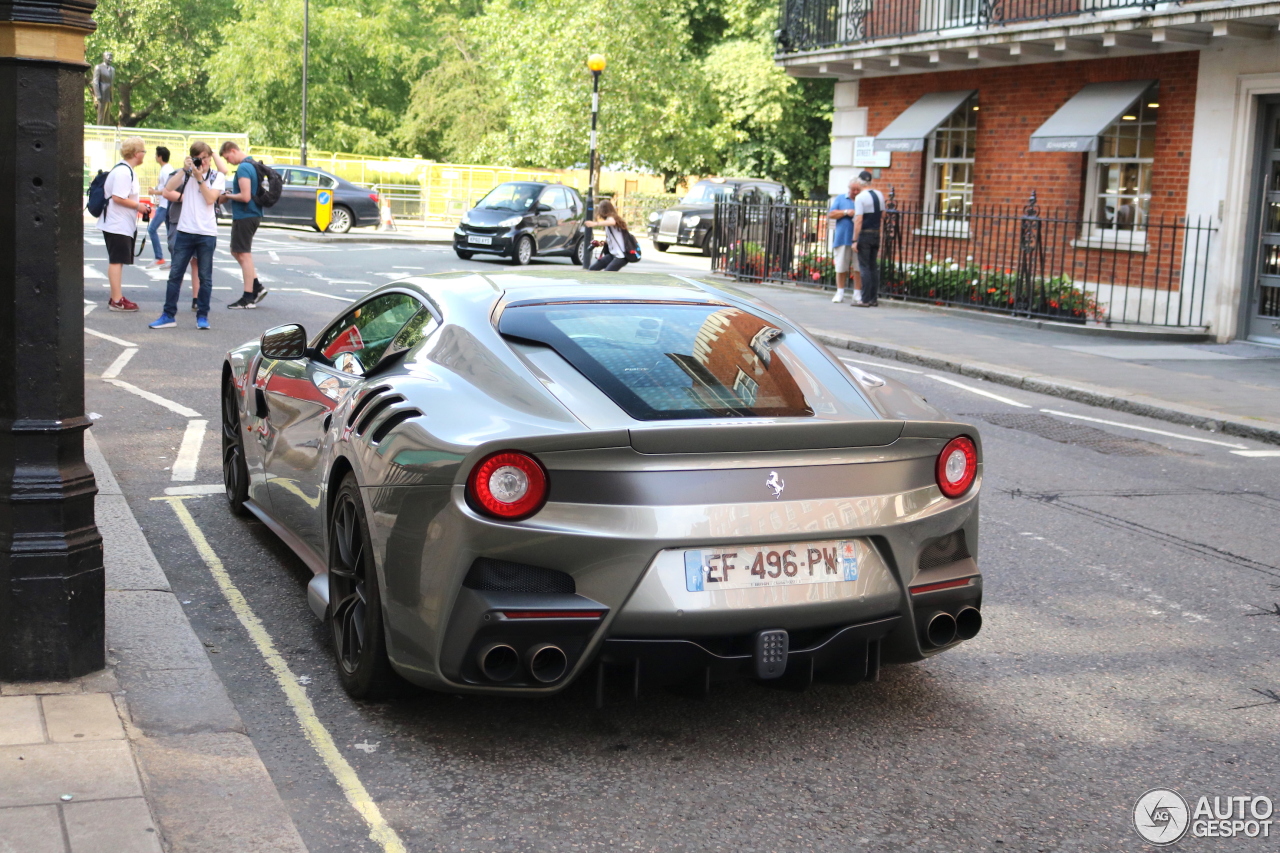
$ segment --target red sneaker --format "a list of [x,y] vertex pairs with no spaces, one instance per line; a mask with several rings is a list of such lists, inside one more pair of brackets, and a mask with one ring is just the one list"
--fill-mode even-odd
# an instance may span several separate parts
[[123,312],[135,312],[139,310],[139,306],[135,303],[122,296],[120,300],[108,300],[108,306],[109,310]]
[[169,262],[165,259],[157,259],[149,266],[156,268],[165,266]]

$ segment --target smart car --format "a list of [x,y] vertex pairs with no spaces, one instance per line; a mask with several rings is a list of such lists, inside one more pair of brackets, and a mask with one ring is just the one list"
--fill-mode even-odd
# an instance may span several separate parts
[[585,205],[575,189],[564,185],[535,182],[506,182],[495,187],[463,217],[454,232],[454,249],[459,259],[468,260],[478,253],[504,256],[517,265],[528,265],[535,256],[570,256],[580,267],[584,258],[583,226]]

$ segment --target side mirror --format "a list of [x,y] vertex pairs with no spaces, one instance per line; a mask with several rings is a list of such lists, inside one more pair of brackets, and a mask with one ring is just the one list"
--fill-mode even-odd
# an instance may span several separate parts
[[553,209],[548,205],[540,202],[534,205],[533,212],[536,214],[545,213],[550,211]]
[[263,358],[282,360],[294,360],[306,357],[307,339],[305,329],[299,324],[286,324],[269,330],[263,334],[260,340],[260,348]]

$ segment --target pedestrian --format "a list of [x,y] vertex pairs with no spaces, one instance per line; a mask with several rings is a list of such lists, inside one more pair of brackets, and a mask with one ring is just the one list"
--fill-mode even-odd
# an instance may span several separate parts
[[153,267],[163,267],[166,262],[159,238],[159,230],[162,223],[166,226],[166,242],[171,242],[172,235],[167,219],[169,201],[163,197],[163,190],[175,170],[170,164],[170,150],[164,146],[157,146],[155,150],[155,160],[160,169],[157,181],[151,193],[155,202],[155,211],[151,217],[148,234],[153,250],[154,258]]
[[587,228],[605,227],[604,251],[589,268],[593,271],[618,271],[631,261],[628,242],[634,240],[625,221],[621,217],[610,200],[604,199],[598,204],[599,220],[589,220],[584,223]]
[[216,204],[225,189],[225,177],[214,168],[212,148],[201,140],[190,145],[190,155],[185,159],[183,168],[172,175],[165,191],[165,198],[181,204],[163,313],[148,326],[153,330],[176,327],[177,303],[185,271],[193,258],[197,261],[197,275],[192,277],[200,282],[196,308],[196,329],[209,330],[208,313],[212,287],[213,258],[217,240]]
[[243,309],[254,308],[268,293],[257,278],[252,252],[252,241],[261,221],[262,209],[255,199],[260,177],[252,159],[246,156],[236,142],[228,140],[220,146],[220,156],[236,169],[229,191],[223,194],[222,201],[230,201],[232,210],[231,253],[241,268],[243,281],[243,293],[238,299],[227,306],[232,309]]
[[149,203],[140,199],[140,186],[135,170],[145,158],[145,144],[143,138],[137,136],[126,138],[121,145],[121,159],[109,172],[103,187],[106,204],[96,226],[102,232],[108,255],[108,277],[110,292],[108,307],[110,311],[137,312],[138,304],[124,298],[122,292],[123,265],[133,265],[138,218],[142,211],[149,208]]
[[[850,180],[847,194],[840,195],[833,199],[827,217],[835,222],[833,241],[833,257],[836,274],[836,293],[831,302],[839,304],[843,300],[854,257],[853,222],[855,198],[860,187],[856,177]],[[861,298],[860,275],[854,270],[855,281],[853,299],[855,305]]]
[[870,186],[873,179],[872,172],[863,170],[856,179],[861,190],[855,198],[854,209],[853,238],[861,274],[861,295],[856,292],[852,303],[853,307],[874,307],[878,305],[879,270],[878,265],[878,254],[880,246],[880,230],[885,201],[883,194]]

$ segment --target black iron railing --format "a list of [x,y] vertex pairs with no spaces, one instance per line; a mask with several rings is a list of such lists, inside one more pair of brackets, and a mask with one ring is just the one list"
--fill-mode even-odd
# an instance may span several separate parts
[[1023,21],[1055,18],[1117,9],[1154,10],[1160,6],[1182,6],[1181,2],[1153,2],[1149,0],[784,0],[780,14],[777,47],[779,53],[790,53],[959,28],[980,28]]
[[[1039,209],[1034,191],[1025,208],[973,208],[968,214],[946,216],[898,205],[891,190],[881,229],[880,297],[1079,323],[1119,323],[1171,327],[1203,327],[1210,246],[1215,230],[1208,221],[1156,217],[1140,227],[1126,228]],[[836,285],[831,238],[835,229],[824,204],[753,204],[720,201],[716,207],[712,270],[743,281],[774,282],[829,289]]]

